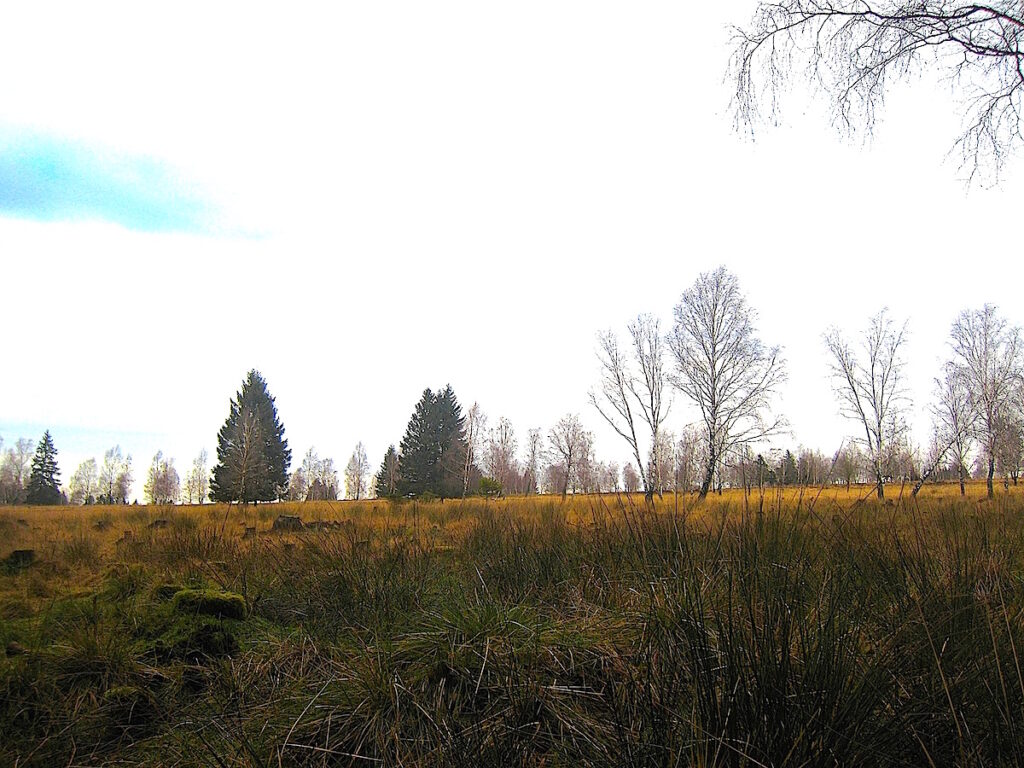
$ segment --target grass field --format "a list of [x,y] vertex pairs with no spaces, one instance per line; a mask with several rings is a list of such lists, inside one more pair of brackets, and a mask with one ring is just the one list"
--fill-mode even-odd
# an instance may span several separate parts
[[[927,486],[915,501],[895,487],[883,504],[867,488],[724,493],[697,504],[694,496],[667,496],[649,510],[641,497],[546,497],[391,504],[381,501],[190,507],[0,508],[0,747],[0,765],[309,766],[772,766],[1021,765],[1024,754],[1024,486],[984,501],[984,486],[971,486],[965,500],[954,486]],[[270,530],[280,513],[334,524],[296,533]]]

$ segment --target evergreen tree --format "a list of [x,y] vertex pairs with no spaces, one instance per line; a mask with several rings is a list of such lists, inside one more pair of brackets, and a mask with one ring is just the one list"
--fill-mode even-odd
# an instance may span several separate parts
[[464,495],[467,490],[465,480],[470,468],[466,466],[468,449],[465,431],[465,419],[460,405],[451,386],[447,385],[445,389],[436,396],[435,408],[440,456],[439,487],[435,493],[443,498]]
[[56,460],[57,450],[54,445],[48,429],[38,444],[32,463],[32,467],[26,494],[26,503],[40,505],[51,505],[60,504],[63,498],[59,486],[59,471]]
[[459,404],[450,385],[435,395],[429,388],[424,391],[413,412],[400,445],[398,492],[403,495],[430,493],[444,498],[461,495],[464,489],[467,450],[465,434],[465,421]]
[[780,462],[778,473],[780,483],[784,485],[794,485],[798,483],[799,477],[797,466],[795,458],[788,449]]
[[265,380],[256,370],[251,370],[243,383],[241,389],[230,403],[229,415],[218,435],[217,462],[210,485],[212,500],[225,502],[236,501],[245,503],[278,499],[287,489],[291,453],[284,435],[284,429],[278,418],[274,399],[269,393]]
[[433,488],[435,483],[435,468],[439,461],[439,452],[432,433],[431,424],[434,399],[433,393],[428,387],[423,393],[415,407],[400,445],[399,481],[397,486],[401,495],[419,495]]
[[376,495],[381,498],[390,498],[398,495],[398,484],[400,479],[399,468],[399,457],[395,445],[390,445],[387,451],[381,466],[375,478]]

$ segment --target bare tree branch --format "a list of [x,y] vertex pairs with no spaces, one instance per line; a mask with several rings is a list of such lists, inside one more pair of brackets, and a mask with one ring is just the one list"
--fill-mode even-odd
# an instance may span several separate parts
[[737,129],[750,130],[765,118],[761,110],[766,102],[770,119],[779,113],[779,97],[795,72],[831,101],[834,124],[851,135],[862,129],[870,135],[891,83],[930,66],[942,74],[962,97],[963,131],[955,141],[970,181],[981,171],[997,179],[1009,154],[1024,145],[1021,117],[1024,93],[1024,7],[1019,0],[1000,0],[986,4],[937,0],[786,0],[760,3],[748,28],[734,28],[731,76],[736,80],[733,106]]

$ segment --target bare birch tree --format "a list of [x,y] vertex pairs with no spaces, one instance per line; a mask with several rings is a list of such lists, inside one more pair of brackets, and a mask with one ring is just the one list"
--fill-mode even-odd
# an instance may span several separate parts
[[128,496],[133,482],[132,461],[131,455],[124,456],[119,445],[107,450],[104,454],[104,459],[99,476],[99,494],[98,499],[100,503],[113,504],[127,504]]
[[623,479],[623,487],[625,492],[630,494],[637,492],[641,482],[640,478],[634,466],[630,463],[625,466],[622,473]]
[[617,336],[611,330],[598,333],[598,359],[601,367],[600,388],[600,398],[592,389],[589,395],[590,402],[617,434],[627,442],[633,454],[644,491],[650,499],[651,486],[647,476],[637,435],[637,418],[634,412],[635,403],[633,393],[635,389],[634,376],[628,358],[620,349]]
[[524,458],[525,492],[531,494],[538,492],[541,479],[541,469],[544,459],[544,448],[542,431],[537,428],[529,429]]
[[490,430],[487,438],[484,456],[487,474],[501,485],[503,491],[510,492],[518,472],[516,457],[517,442],[512,424],[507,418],[501,417],[494,428]]
[[1021,421],[1020,414],[1016,412],[1004,411],[999,430],[999,436],[996,448],[996,463],[997,469],[1002,475],[1004,479],[1004,487],[1008,487],[1011,480],[1015,487],[1019,481],[1022,459],[1024,455],[1024,426]]
[[834,456],[832,462],[837,480],[842,482],[849,491],[853,483],[860,482],[866,462],[859,445],[855,443],[844,444]]
[[651,314],[641,314],[628,327],[632,341],[634,357],[639,373],[633,380],[631,391],[640,408],[640,414],[650,433],[653,471],[648,473],[648,478],[653,490],[662,495],[665,483],[664,468],[666,459],[664,455],[666,446],[661,438],[661,428],[667,417],[671,406],[666,391],[666,373],[664,365],[664,340],[658,318]]
[[94,503],[98,485],[98,467],[95,458],[90,458],[80,464],[70,479],[69,486],[69,504],[90,504]]
[[208,453],[204,447],[194,460],[191,468],[185,480],[183,494],[187,504],[202,504],[207,496],[209,489]]
[[699,497],[705,498],[730,451],[765,439],[780,432],[784,424],[782,418],[768,416],[772,396],[785,378],[784,364],[778,347],[766,347],[755,334],[756,313],[740,291],[737,279],[722,266],[713,272],[701,274],[675,307],[673,329],[669,342],[676,364],[675,387],[697,406],[701,413],[706,452]]
[[174,466],[174,459],[165,458],[160,450],[155,455],[149,470],[144,488],[144,492],[147,503],[159,505],[176,503],[180,494],[180,483],[179,476]]
[[34,453],[34,444],[29,438],[19,438],[13,446],[5,451],[0,462],[0,503],[7,504],[14,504],[23,501],[24,493],[30,473],[32,460]]
[[345,475],[346,494],[348,498],[358,500],[366,496],[368,489],[368,480],[370,473],[370,464],[363,443],[358,442],[346,466]]
[[904,363],[902,348],[907,336],[907,321],[897,326],[889,316],[887,309],[883,309],[871,318],[862,336],[860,350],[855,350],[837,328],[831,328],[825,335],[825,343],[831,358],[832,373],[841,414],[857,423],[863,430],[864,437],[854,439],[864,447],[870,461],[878,499],[884,499],[885,464],[906,430],[903,414],[909,403],[904,382]]
[[682,434],[675,446],[674,455],[674,486],[677,493],[681,491],[688,492],[698,485],[700,479],[699,474],[703,466],[702,455],[704,442],[699,428],[694,425],[687,425],[683,430]]
[[989,499],[995,495],[993,481],[998,446],[1005,413],[1009,412],[1017,405],[1022,375],[1022,354],[1020,330],[998,314],[997,307],[986,304],[979,310],[964,310],[952,325],[951,336],[954,364],[967,385],[973,405],[978,414],[978,435],[987,466],[987,490]]
[[966,493],[965,483],[969,473],[969,462],[971,447],[977,433],[979,413],[971,396],[967,380],[960,369],[951,364],[946,364],[942,377],[935,380],[935,398],[932,406],[933,444],[920,479],[912,492],[915,497],[923,483],[944,465],[952,466],[956,473],[959,481],[961,497]]
[[478,403],[474,402],[467,412],[465,421],[466,427],[466,444],[465,459],[463,469],[463,498],[469,493],[470,479],[478,457],[482,452],[485,437],[486,417]]
[[577,476],[579,465],[585,454],[590,452],[591,441],[589,433],[584,428],[576,415],[570,414],[564,417],[550,430],[549,440],[553,453],[559,457],[564,468],[564,473],[561,479],[561,495],[564,500],[566,496],[570,482]]
[[1008,154],[1024,145],[1021,120],[1024,103],[1024,7],[1019,0],[998,0],[981,4],[958,0],[780,0],[760,3],[748,28],[735,30],[732,74],[736,77],[734,106],[738,127],[750,128],[761,120],[761,105],[767,101],[772,118],[777,114],[781,90],[785,90],[794,71],[831,102],[834,124],[850,134],[862,129],[870,134],[892,83],[929,67],[947,78],[962,101],[963,131],[955,143],[972,175],[988,166],[997,177]]
[[[662,493],[663,483],[660,473],[662,466],[657,454],[662,447],[659,438],[661,427],[668,415],[669,407],[665,392],[664,343],[658,318],[650,314],[642,314],[628,325],[632,347],[628,353],[620,350],[617,337],[611,330],[598,334],[599,347],[597,354],[601,369],[600,396],[591,391],[590,400],[602,417],[629,446],[633,454],[647,501],[652,502],[654,492]],[[654,461],[644,463],[644,452],[638,438],[638,421],[646,425],[649,436],[649,451],[654,454]]]

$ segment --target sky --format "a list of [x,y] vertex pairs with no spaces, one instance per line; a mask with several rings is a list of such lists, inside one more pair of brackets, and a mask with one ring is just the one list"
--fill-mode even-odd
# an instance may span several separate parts
[[[624,462],[630,453],[586,401],[598,378],[595,333],[651,311],[669,328],[673,307],[699,274],[723,264],[736,275],[757,316],[762,340],[782,346],[790,377],[777,402],[792,431],[784,443],[833,451],[854,428],[839,417],[821,336],[832,324],[854,334],[882,307],[911,322],[906,354],[915,441],[926,443],[928,398],[957,312],[990,302],[1019,324],[1021,163],[1012,160],[998,186],[967,186],[949,151],[960,127],[959,104],[949,84],[924,73],[894,87],[870,142],[834,131],[824,105],[796,88],[777,119],[751,137],[733,129],[728,79],[730,25],[749,21],[755,2],[545,2],[502,4],[472,2],[254,5],[26,4],[5,11],[0,37],[0,286],[5,331],[0,366],[0,433],[5,445],[52,430],[65,482],[79,462],[117,444],[134,456],[137,495],[154,452],[174,457],[182,477],[200,448],[215,454],[216,434],[248,369],[261,370],[276,401],[296,465],[310,445],[343,468],[357,441],[364,442],[374,468],[401,433],[421,391],[451,383],[465,407],[477,400],[492,423],[506,415],[520,436],[575,412],[595,432],[599,457]],[[676,432],[697,415],[680,400],[673,405],[668,427]]]

